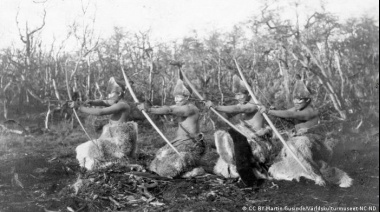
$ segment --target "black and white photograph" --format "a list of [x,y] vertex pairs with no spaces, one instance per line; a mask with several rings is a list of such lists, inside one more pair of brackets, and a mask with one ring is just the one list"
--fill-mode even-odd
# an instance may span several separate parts
[[267,212],[370,212],[379,210],[379,2],[375,0],[0,0],[0,212],[236,212],[262,211]]

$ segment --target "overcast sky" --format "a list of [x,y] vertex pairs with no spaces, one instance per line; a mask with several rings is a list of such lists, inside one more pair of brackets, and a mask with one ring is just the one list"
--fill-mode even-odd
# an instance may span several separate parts
[[[103,37],[109,36],[112,32],[115,25],[131,31],[144,31],[151,28],[153,39],[160,40],[173,40],[184,36],[195,29],[200,34],[213,30],[227,31],[235,24],[246,20],[259,11],[259,5],[257,0],[49,0],[44,4],[33,2],[41,2],[47,0],[0,0],[0,49],[13,44],[19,47],[20,42],[16,25],[16,15],[19,10],[19,23],[23,30],[27,20],[31,30],[40,25],[44,6],[47,12],[46,24],[41,35],[46,45],[52,42],[54,36],[58,40],[62,39],[67,33],[67,26],[71,24],[76,20],[80,24],[85,24],[92,20],[96,15],[95,24],[96,33]],[[357,17],[365,14],[379,18],[379,0],[323,0],[327,3],[326,10],[339,16],[342,20],[352,17]],[[320,0],[298,0],[307,5],[306,9],[320,8]],[[82,5],[88,5],[87,13],[83,17]],[[287,16],[294,16],[294,10],[289,10]],[[281,3],[293,2],[297,0],[280,0]]]

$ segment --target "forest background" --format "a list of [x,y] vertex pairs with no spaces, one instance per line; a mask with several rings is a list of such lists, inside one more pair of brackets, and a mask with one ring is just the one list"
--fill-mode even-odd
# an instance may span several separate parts
[[[173,99],[171,94],[178,76],[176,68],[169,65],[170,61],[177,60],[184,62],[184,71],[206,98],[221,104],[231,102],[232,76],[238,72],[232,58],[236,58],[263,104],[281,109],[287,108],[292,105],[291,97],[295,75],[300,75],[312,93],[315,106],[339,120],[347,120],[350,115],[364,110],[369,116],[378,118],[378,107],[379,33],[378,20],[372,17],[363,16],[342,21],[336,16],[322,9],[309,14],[298,15],[298,11],[302,11],[302,3],[296,1],[281,7],[273,7],[272,1],[261,1],[261,14],[253,16],[246,21],[235,25],[231,31],[227,32],[214,31],[205,36],[199,37],[196,31],[177,42],[156,42],[150,38],[150,30],[134,33],[115,27],[113,35],[107,38],[100,38],[94,33],[93,24],[96,20],[93,14],[86,13],[89,5],[82,5],[83,18],[93,18],[91,23],[82,25],[80,21],[75,22],[70,26],[65,39],[61,42],[45,43],[41,36],[44,28],[47,9],[41,12],[40,24],[29,26],[27,20],[24,24],[18,21],[19,13],[15,14],[15,23],[18,27],[21,47],[10,46],[0,51],[0,91],[1,117],[5,119],[31,111],[43,112],[60,105],[61,101],[68,100],[67,81],[70,92],[78,92],[80,100],[104,98],[107,82],[112,75],[122,81],[121,64],[126,71],[140,100],[149,100],[155,105],[171,104]],[[297,13],[295,20],[288,20],[281,17],[281,12],[290,8]],[[74,40],[77,47],[72,51],[64,51],[70,40]]]
[[[100,36],[96,27],[98,22],[112,21],[112,13],[131,12],[142,17],[150,14],[121,7],[114,11],[108,11],[109,19],[97,19],[95,14],[104,12],[101,7],[95,8],[92,1],[74,1],[80,6],[69,8],[81,14],[62,31],[55,30],[56,36],[48,36],[51,18],[58,11],[51,11],[52,6],[71,1],[37,0],[27,2],[40,9],[16,9],[15,13],[3,9],[4,3],[14,1],[0,0],[0,141],[0,211],[67,211],[69,207],[75,211],[111,211],[135,208],[135,211],[168,211],[177,209],[183,211],[241,211],[243,206],[266,204],[276,206],[280,205],[373,206],[379,206],[379,147],[379,20],[370,13],[343,18],[327,9],[331,1],[321,2],[321,7],[312,9],[308,8],[310,1],[291,0],[287,1],[270,0],[254,1],[258,11],[227,30],[211,29],[206,32],[194,30],[177,40],[156,40],[157,29],[134,31],[126,27],[114,27],[109,36]],[[71,97],[82,101],[105,98],[107,83],[111,76],[123,82],[122,67],[131,81],[133,89],[140,101],[147,101],[157,106],[174,104],[172,93],[178,77],[178,68],[169,64],[174,61],[184,62],[183,71],[204,97],[218,104],[227,105],[235,103],[232,87],[232,76],[237,73],[235,57],[258,98],[265,106],[280,109],[292,107],[292,93],[296,76],[301,76],[312,94],[313,104],[319,111],[324,132],[340,141],[334,152],[332,164],[346,171],[354,180],[354,186],[348,189],[314,186],[312,181],[291,182],[269,181],[256,192],[239,189],[234,182],[218,178],[208,178],[162,182],[150,190],[156,201],[152,202],[151,196],[126,187],[120,187],[119,182],[142,185],[148,181],[124,176],[129,173],[117,166],[100,173],[96,178],[99,186],[78,192],[73,190],[73,186],[81,176],[75,156],[75,147],[89,139],[79,126],[67,104]],[[136,108],[131,97],[127,91],[126,99],[131,102],[133,119],[139,123],[138,163],[146,168],[157,150],[165,144]],[[192,97],[202,114],[200,124],[213,160],[218,158],[213,140],[214,125],[202,102]],[[92,138],[97,138],[102,126],[108,120],[78,113],[87,131]],[[169,139],[173,139],[176,123],[172,118],[155,116],[154,121]],[[213,5],[212,0],[193,5],[201,14],[192,14],[190,8],[186,15],[198,17],[208,9],[219,8],[222,3]],[[282,133],[292,126],[287,122],[270,117]],[[161,27],[159,32],[163,32],[184,27],[174,23],[167,28]],[[157,2],[165,2],[175,8],[182,6],[180,0],[174,2],[162,0]],[[231,13],[224,15],[230,17],[243,15],[232,12],[236,8],[231,6]],[[17,34],[6,36],[13,26]],[[24,18],[31,14],[35,15],[33,19]],[[337,7],[347,8],[342,2]],[[12,38],[14,42],[8,42],[7,38]],[[362,0],[363,5],[370,0]]]

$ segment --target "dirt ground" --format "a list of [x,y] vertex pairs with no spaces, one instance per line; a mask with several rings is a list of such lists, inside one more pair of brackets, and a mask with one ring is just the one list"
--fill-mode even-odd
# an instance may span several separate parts
[[[316,206],[349,207],[364,206],[375,206],[379,211],[379,137],[366,132],[350,133],[340,133],[341,142],[335,150],[332,164],[346,171],[354,180],[353,186],[349,188],[341,188],[329,185],[322,187],[316,185],[311,181],[303,179],[299,182],[267,181],[255,189],[242,188],[241,183],[234,180],[227,180],[211,175],[204,177],[191,179],[159,180],[159,185],[149,191],[156,197],[154,201],[137,201],[133,204],[120,204],[116,208],[112,198],[107,199],[100,195],[91,194],[91,197],[86,197],[84,193],[75,194],[73,186],[81,172],[75,159],[75,146],[87,140],[83,132],[78,131],[50,132],[30,137],[2,134],[0,146],[0,212],[12,212],[91,211],[244,211],[243,206],[248,211],[254,207],[262,206],[261,211],[281,211],[275,207]],[[145,165],[152,159],[154,151],[158,149],[160,145],[147,144],[140,147],[138,164]],[[109,181],[124,182],[128,178],[124,170],[112,170],[101,174]],[[95,205],[95,199],[104,198],[103,205]],[[131,193],[123,187],[122,194]],[[141,129],[140,134],[150,134]],[[103,179],[102,177],[95,177],[95,181]],[[141,140],[149,137],[140,136]],[[297,211],[294,208],[286,211]],[[138,198],[134,193],[131,197]]]

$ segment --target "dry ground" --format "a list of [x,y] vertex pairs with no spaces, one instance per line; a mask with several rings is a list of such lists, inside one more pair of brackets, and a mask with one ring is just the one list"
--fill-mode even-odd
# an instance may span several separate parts
[[[105,190],[86,193],[80,192],[76,195],[72,186],[81,172],[76,162],[74,150],[77,145],[87,140],[83,132],[76,130],[62,130],[70,127],[61,125],[57,127],[50,132],[32,137],[27,137],[2,133],[0,139],[0,212],[74,211],[243,211],[243,206],[270,206],[267,211],[278,211],[273,207],[284,206],[375,206],[379,209],[379,135],[371,135],[364,131],[356,133],[340,133],[341,142],[336,150],[332,164],[344,170],[354,179],[354,185],[350,188],[341,188],[334,186],[321,187],[306,179],[300,182],[268,181],[253,190],[241,188],[240,183],[233,180],[227,180],[210,175],[206,177],[193,179],[155,180],[148,178],[134,178],[135,182],[139,180],[159,182],[157,187],[148,190],[156,198],[149,203],[143,195],[129,191],[128,187],[112,188],[108,192],[113,191],[121,192],[121,196],[143,201],[127,201],[121,202],[121,198],[117,199],[112,192],[107,194]],[[140,129],[140,150],[138,163],[146,166],[153,157],[154,151],[163,145],[157,134],[148,129]],[[131,178],[126,169],[118,168],[99,173],[93,173],[92,177],[103,185],[116,185],[120,182],[128,183]],[[119,205],[110,200],[106,195],[114,197]],[[210,133],[207,138],[212,142]],[[87,173],[82,178],[91,176]],[[212,153],[210,158],[216,158]]]

